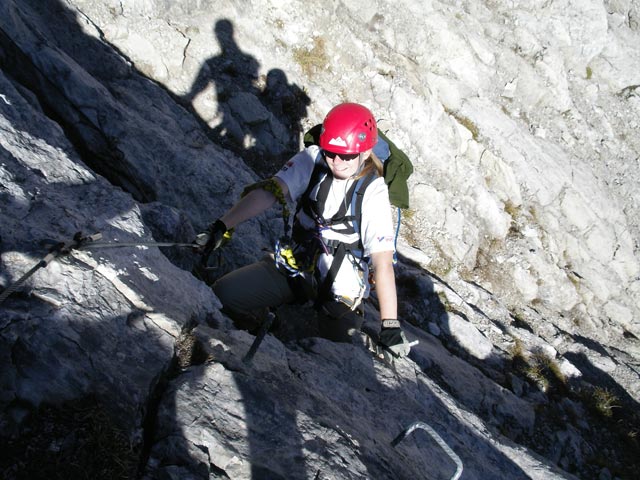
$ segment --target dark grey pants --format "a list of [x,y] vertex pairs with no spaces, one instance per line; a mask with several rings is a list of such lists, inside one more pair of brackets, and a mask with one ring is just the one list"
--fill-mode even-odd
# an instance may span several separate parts
[[[296,298],[289,284],[288,278],[277,270],[272,257],[265,257],[260,261],[235,270],[225,275],[213,284],[213,290],[223,304],[223,311],[231,317],[239,328],[251,330],[257,327],[262,320],[267,308],[275,308],[281,305],[294,302]],[[360,329],[363,321],[362,310],[353,311],[343,303],[335,301],[329,301],[324,303],[319,312],[318,327],[321,336],[336,342],[351,342],[351,336]]]

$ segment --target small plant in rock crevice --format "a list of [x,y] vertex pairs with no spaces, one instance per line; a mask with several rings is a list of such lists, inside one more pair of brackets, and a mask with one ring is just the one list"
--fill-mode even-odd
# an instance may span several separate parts
[[405,220],[409,220],[413,219],[416,215],[416,210],[411,208],[405,208],[407,209],[402,209],[402,216]]
[[511,359],[514,370],[539,387],[543,392],[548,393],[552,391],[564,391],[567,387],[567,378],[562,372],[557,362],[545,352],[538,350],[531,353],[527,352],[522,341],[516,338],[514,344],[511,349]]
[[474,141],[478,141],[479,135],[479,130],[477,126],[471,119],[449,109],[445,107],[445,112],[452,117],[461,125],[465,127],[471,134]]
[[315,73],[321,71],[328,70],[329,66],[329,58],[326,52],[326,47],[325,40],[321,37],[315,37],[313,40],[313,46],[309,48],[302,47],[294,48],[293,53],[293,58],[300,66],[305,74],[310,77]]
[[605,388],[599,387],[595,387],[591,393],[591,397],[593,406],[599,413],[605,417],[612,417],[612,409],[618,407],[617,403],[618,399],[614,393]]
[[547,392],[552,388],[557,389],[563,389],[567,383],[567,379],[561,371],[557,362],[547,354],[541,351],[537,351],[532,354],[529,363],[528,376],[542,386],[544,391]]
[[178,368],[185,369],[189,367],[189,366],[202,364],[211,359],[210,358],[191,329],[188,329],[182,332],[175,345],[175,358]]
[[511,348],[509,353],[513,362],[520,362],[526,365],[527,363],[527,358],[526,353],[523,342],[519,338],[515,338],[514,343]]

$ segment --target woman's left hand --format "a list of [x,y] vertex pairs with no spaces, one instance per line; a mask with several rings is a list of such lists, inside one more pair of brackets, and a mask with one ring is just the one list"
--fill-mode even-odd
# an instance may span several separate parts
[[379,344],[397,358],[405,357],[409,354],[411,347],[400,327],[400,322],[397,320],[384,319],[382,323],[382,327],[379,336]]

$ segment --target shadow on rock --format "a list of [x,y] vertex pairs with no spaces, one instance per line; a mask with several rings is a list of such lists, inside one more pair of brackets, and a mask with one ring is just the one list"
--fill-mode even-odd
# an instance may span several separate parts
[[[241,156],[259,176],[269,175],[279,168],[283,162],[299,150],[302,129],[301,122],[307,115],[306,107],[310,104],[310,98],[296,84],[289,84],[285,72],[280,69],[273,69],[264,77],[259,74],[260,64],[253,56],[243,51],[236,43],[233,23],[227,19],[219,19],[214,26],[214,33],[220,48],[220,54],[204,62],[189,92],[181,97],[180,101],[192,107],[193,111],[207,126],[208,135],[217,143]],[[217,104],[217,112],[209,111],[209,104]]]

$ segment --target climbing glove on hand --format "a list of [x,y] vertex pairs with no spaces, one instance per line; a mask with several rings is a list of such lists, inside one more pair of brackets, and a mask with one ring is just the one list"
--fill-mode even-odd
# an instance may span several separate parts
[[212,252],[220,247],[224,239],[224,236],[227,231],[227,227],[222,221],[218,219],[208,227],[208,230],[197,235],[193,243],[197,245],[196,251],[202,254],[203,258],[207,258]]
[[382,321],[382,327],[379,336],[379,344],[386,350],[396,357],[403,357],[408,355],[411,347],[400,327],[400,322],[397,320],[386,319]]

